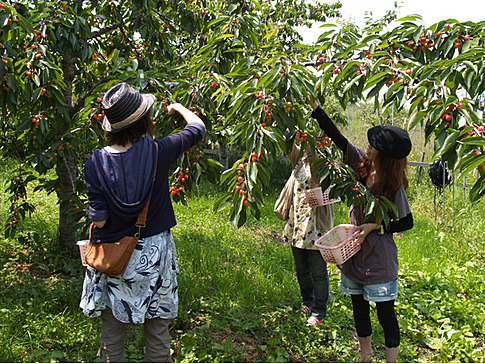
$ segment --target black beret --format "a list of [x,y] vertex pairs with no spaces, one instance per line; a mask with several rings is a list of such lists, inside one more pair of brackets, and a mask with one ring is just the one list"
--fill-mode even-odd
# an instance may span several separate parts
[[401,128],[394,126],[382,126],[378,125],[368,130],[367,134],[370,145],[386,156],[398,159],[404,158],[409,155],[412,147],[411,141],[408,132]]

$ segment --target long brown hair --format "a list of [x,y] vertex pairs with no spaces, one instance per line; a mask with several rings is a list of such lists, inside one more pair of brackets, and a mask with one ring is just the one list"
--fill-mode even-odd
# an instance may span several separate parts
[[[374,165],[376,172],[376,178],[372,187],[371,188],[371,192],[375,197],[382,196],[392,200],[402,184],[406,190],[407,189],[409,182],[406,174],[407,158],[398,159],[390,157],[378,152],[374,161]],[[357,180],[365,184],[365,181],[371,171],[372,162],[365,157],[364,160],[355,171]]]

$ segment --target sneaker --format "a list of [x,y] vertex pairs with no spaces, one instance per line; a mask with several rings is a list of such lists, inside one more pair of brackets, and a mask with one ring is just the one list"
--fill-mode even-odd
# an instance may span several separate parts
[[307,326],[312,326],[314,327],[323,322],[323,319],[318,319],[317,316],[313,315],[309,317],[307,321]]
[[301,306],[299,310],[301,314],[310,314],[312,310],[312,308],[307,306]]

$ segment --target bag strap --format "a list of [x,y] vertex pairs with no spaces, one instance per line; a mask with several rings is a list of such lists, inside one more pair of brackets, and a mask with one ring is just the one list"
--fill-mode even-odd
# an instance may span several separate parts
[[[146,224],[148,209],[150,202],[151,196],[151,192],[150,195],[146,204],[144,208],[140,214],[138,216],[137,221],[135,225],[138,229],[137,233],[135,234],[136,238],[140,236],[141,227],[142,228],[146,227]],[[156,159],[155,168],[152,181],[152,191],[153,193],[153,186],[155,179],[157,170],[158,160],[158,144],[155,140],[156,152]]]

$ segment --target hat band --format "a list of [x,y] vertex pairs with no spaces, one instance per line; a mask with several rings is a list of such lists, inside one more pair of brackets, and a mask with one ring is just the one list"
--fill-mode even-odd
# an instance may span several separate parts
[[146,111],[147,107],[147,103],[145,98],[142,98],[142,102],[136,111],[133,113],[127,118],[119,122],[112,124],[111,123],[111,128],[114,129],[122,129],[130,124],[131,124],[136,121],[142,116],[143,116]]

